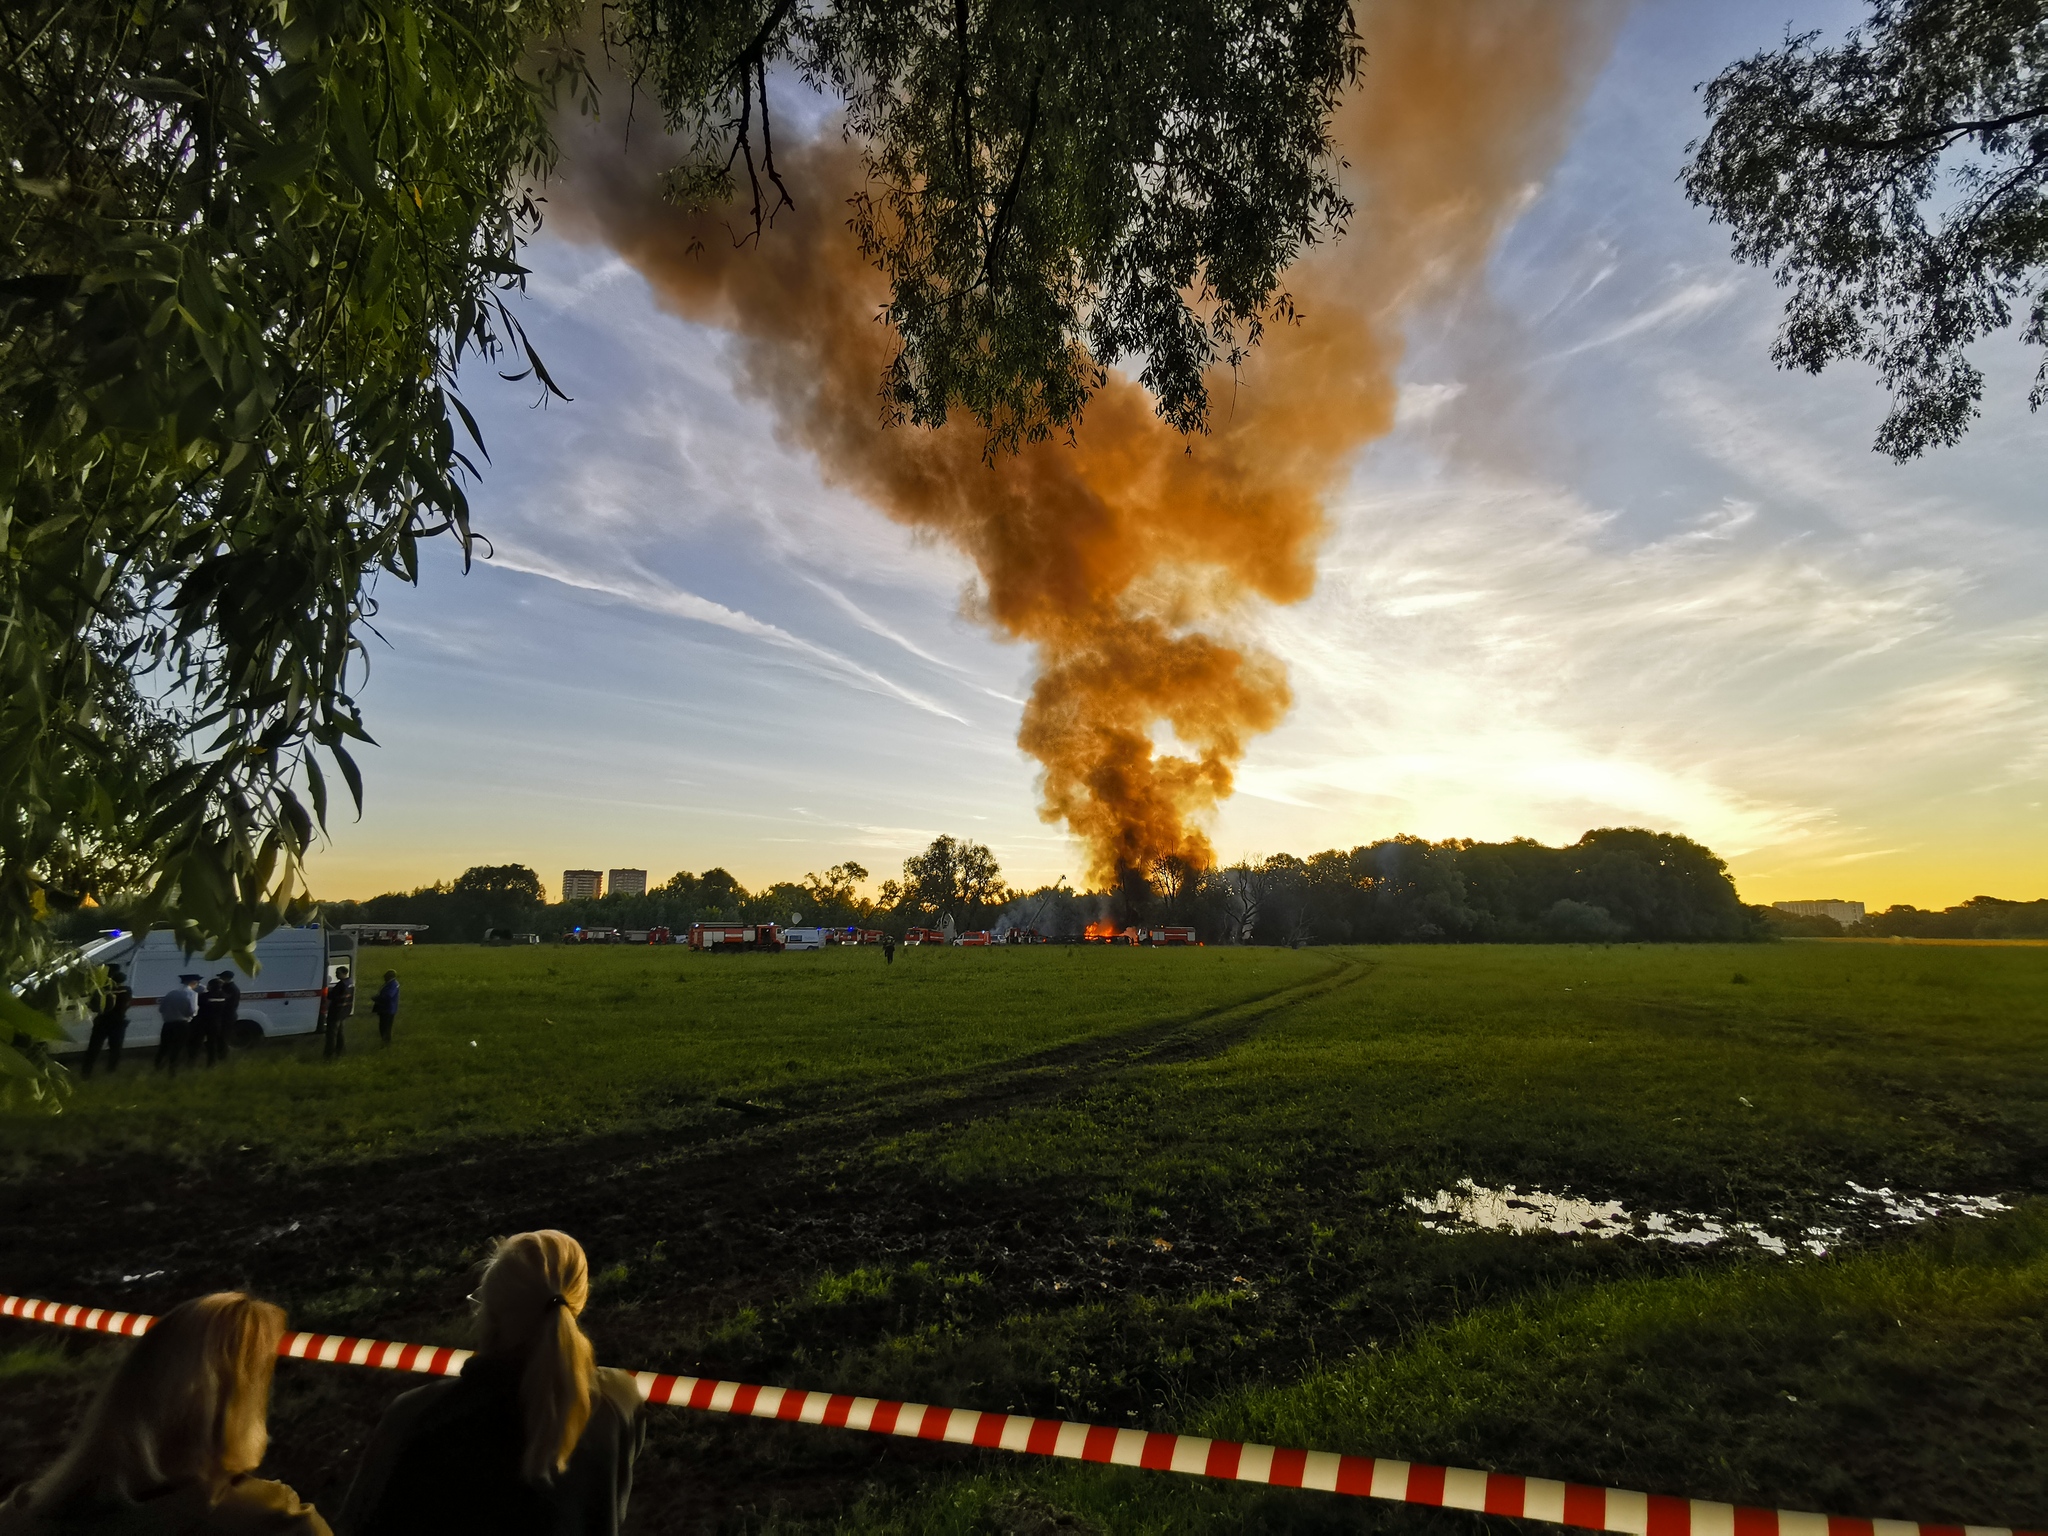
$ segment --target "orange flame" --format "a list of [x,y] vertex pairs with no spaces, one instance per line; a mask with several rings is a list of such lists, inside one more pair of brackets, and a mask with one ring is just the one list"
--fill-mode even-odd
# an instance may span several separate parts
[[[894,340],[874,319],[884,290],[844,226],[843,201],[861,186],[858,156],[838,143],[813,143],[787,159],[798,202],[753,249],[736,250],[723,218],[688,215],[658,201],[648,169],[609,143],[571,155],[560,211],[569,234],[606,242],[645,276],[665,308],[737,333],[745,388],[772,403],[786,432],[816,455],[823,473],[910,527],[946,538],[973,560],[982,582],[969,608],[1002,634],[1034,644],[1040,669],[1022,718],[1018,743],[1043,765],[1041,816],[1066,823],[1088,847],[1094,880],[1105,886],[1172,855],[1204,868],[1213,854],[1199,824],[1230,791],[1250,738],[1275,728],[1292,702],[1281,663],[1232,635],[1247,598],[1295,604],[1312,591],[1323,503],[1361,445],[1391,428],[1405,317],[1468,286],[1524,195],[1560,147],[1564,117],[1606,34],[1606,12],[1540,0],[1444,0],[1376,6],[1363,15],[1368,77],[1341,109],[1336,134],[1352,160],[1359,219],[1343,242],[1310,254],[1290,278],[1302,321],[1274,332],[1239,381],[1217,380],[1214,435],[1186,440],[1159,423],[1143,390],[1120,374],[1093,401],[1075,441],[1043,443],[988,466],[979,429],[964,419],[937,431],[879,428],[876,389]],[[1168,727],[1181,750],[1155,748],[1158,727]]]

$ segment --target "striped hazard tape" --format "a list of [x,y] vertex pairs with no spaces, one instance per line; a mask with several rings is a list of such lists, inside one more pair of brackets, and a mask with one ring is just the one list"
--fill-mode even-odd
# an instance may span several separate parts
[[[1296,1449],[694,1377],[640,1372],[634,1376],[644,1401],[750,1418],[837,1428],[969,1446],[1502,1515],[1634,1536],[2048,1536],[2006,1527],[1950,1525],[1767,1509],[1382,1458]],[[280,1356],[436,1375],[458,1374],[470,1350],[296,1332],[279,1342]],[[147,1315],[0,1295],[0,1315],[133,1337],[147,1331],[155,1319]]]

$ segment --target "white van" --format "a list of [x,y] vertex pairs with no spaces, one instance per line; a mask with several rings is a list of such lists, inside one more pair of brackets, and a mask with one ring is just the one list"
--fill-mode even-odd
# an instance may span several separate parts
[[781,930],[784,949],[790,951],[817,950],[824,948],[827,929],[820,927],[789,927]]
[[[341,965],[354,969],[356,945],[353,936],[314,927],[276,929],[258,940],[255,950],[260,972],[253,977],[229,960],[206,961],[200,953],[184,951],[172,930],[110,935],[83,947],[83,956],[91,965],[124,965],[133,996],[125,1040],[128,1047],[155,1045],[162,1030],[156,1002],[181,974],[198,974],[207,979],[229,970],[241,994],[232,1044],[252,1045],[266,1038],[314,1034],[320,1021],[327,986]],[[82,1050],[91,1040],[91,1012],[75,1004],[64,1009],[57,1020],[68,1038],[51,1042],[53,1051]]]

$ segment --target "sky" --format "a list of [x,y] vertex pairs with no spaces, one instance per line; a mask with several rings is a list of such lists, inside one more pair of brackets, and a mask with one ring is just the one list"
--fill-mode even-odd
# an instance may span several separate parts
[[[1901,467],[1870,450],[1887,398],[1861,367],[1785,375],[1768,358],[1782,296],[1679,191],[1685,145],[1703,128],[1695,85],[1793,27],[1839,34],[1858,5],[1639,4],[1575,120],[1567,151],[1498,245],[1482,289],[1411,323],[1396,430],[1366,447],[1334,496],[1316,591],[1298,606],[1248,608],[1236,622],[1288,666],[1295,704],[1280,728],[1254,742],[1209,832],[1221,859],[1352,846],[1396,834],[1569,842],[1593,826],[1640,825],[1686,833],[1724,857],[1746,901],[1830,898],[1943,907],[1975,895],[2048,897],[2048,542],[2026,395],[2035,361],[2011,332],[1978,349],[1990,379],[1984,416],[1962,444]],[[824,481],[762,403],[743,394],[731,339],[658,310],[639,276],[606,249],[542,234],[519,317],[572,401],[537,406],[527,385],[464,380],[491,454],[471,507],[493,553],[464,575],[455,551],[431,547],[417,588],[383,579],[362,698],[373,736],[362,817],[336,816],[308,876],[327,899],[406,889],[485,863],[528,863],[555,895],[564,868],[726,869],[753,886],[854,860],[880,880],[941,832],[989,844],[1013,885],[1081,877],[1082,852],[1037,814],[1036,767],[1014,741],[1032,658],[962,615],[973,568]]]

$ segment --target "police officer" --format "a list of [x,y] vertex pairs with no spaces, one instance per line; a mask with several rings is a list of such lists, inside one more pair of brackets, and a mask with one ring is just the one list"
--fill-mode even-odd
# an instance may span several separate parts
[[323,1058],[330,1059],[343,1053],[345,1046],[344,1025],[354,1010],[355,990],[348,967],[340,967],[328,989],[326,1018],[327,1022],[326,1039]]
[[195,1050],[202,1045],[207,1066],[211,1068],[226,1055],[226,1031],[224,1015],[227,1000],[221,979],[216,976],[208,981],[199,997],[195,1022]]
[[199,1000],[191,984],[202,979],[196,974],[184,974],[179,977],[177,986],[167,987],[157,1002],[162,1027],[154,1067],[159,1070],[168,1065],[174,1078],[180,1057],[184,1054]]
[[239,1005],[241,992],[233,970],[229,969],[218,974],[225,1000],[222,1010],[223,1032],[223,1053],[227,1045],[235,1041],[235,1027],[239,1021]]
[[113,965],[108,968],[109,987],[98,996],[99,1006],[93,1020],[92,1031],[83,1067],[83,1075],[89,1078],[93,1073],[97,1056],[104,1043],[108,1049],[108,1066],[110,1074],[117,1071],[125,1037],[128,1010],[133,998],[123,966]]

